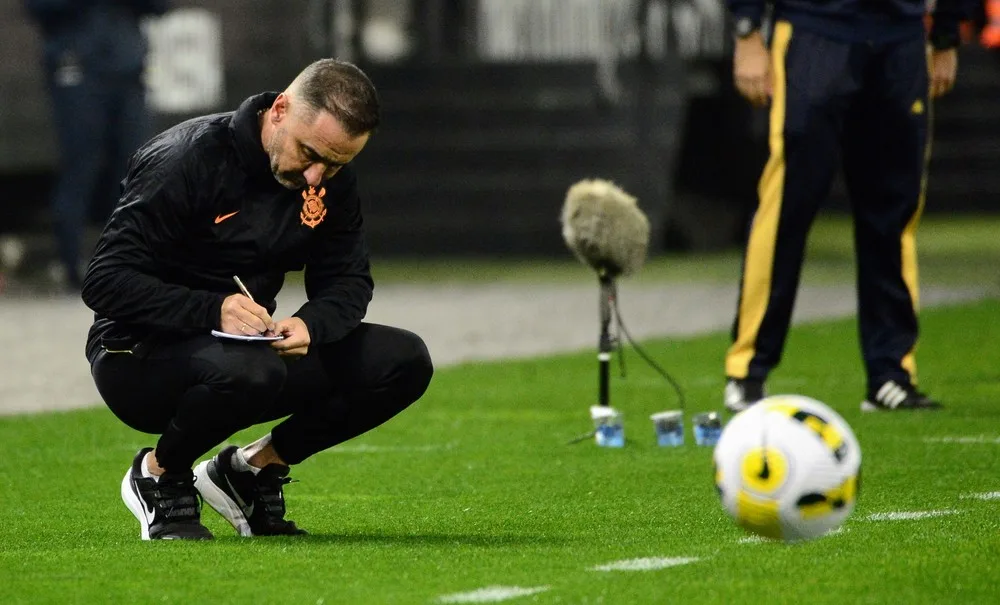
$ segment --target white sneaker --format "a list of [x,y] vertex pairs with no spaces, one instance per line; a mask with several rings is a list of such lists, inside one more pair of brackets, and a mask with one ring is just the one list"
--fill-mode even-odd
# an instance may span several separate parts
[[763,381],[751,379],[740,379],[728,378],[726,384],[724,394],[724,404],[726,409],[732,413],[736,414],[745,410],[766,396]]
[[140,523],[140,535],[143,540],[194,539],[212,539],[212,533],[200,523],[200,501],[194,485],[194,477],[191,473],[165,474],[156,480],[142,476],[141,465],[145,463],[145,456],[154,448],[143,448],[138,452],[121,482],[121,496],[126,506]]

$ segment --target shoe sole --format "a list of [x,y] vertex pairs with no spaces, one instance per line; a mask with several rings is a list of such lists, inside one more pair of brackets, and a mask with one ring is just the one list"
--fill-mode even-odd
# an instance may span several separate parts
[[194,472],[196,478],[195,486],[205,502],[231,524],[241,537],[252,537],[253,535],[248,522],[242,510],[237,503],[230,498],[209,476],[208,467],[209,461],[203,461],[195,467]]
[[863,400],[860,405],[860,411],[865,413],[882,411],[883,408],[867,400]]
[[132,470],[130,466],[123,479],[121,485],[121,497],[126,506],[139,522],[141,533],[141,539],[147,541],[151,539],[149,533],[149,524],[145,512],[145,507],[137,495],[132,488],[131,477]]
[[923,407],[906,407],[890,408],[877,405],[867,400],[863,400],[860,405],[860,410],[865,413],[878,412],[912,411],[933,411],[941,409],[941,407],[931,407],[927,406]]

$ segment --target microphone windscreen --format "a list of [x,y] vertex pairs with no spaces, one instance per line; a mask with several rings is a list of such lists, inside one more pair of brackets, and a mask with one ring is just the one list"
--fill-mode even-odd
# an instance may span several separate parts
[[648,246],[650,229],[648,219],[638,207],[636,199],[611,182],[599,179],[588,179],[578,182],[569,188],[561,214],[562,234],[569,249],[583,262],[599,272],[605,271],[611,276],[632,274],[640,268],[645,260]]

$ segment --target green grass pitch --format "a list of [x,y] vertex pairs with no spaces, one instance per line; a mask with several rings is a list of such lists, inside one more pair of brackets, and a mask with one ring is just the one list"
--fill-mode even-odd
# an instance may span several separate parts
[[[565,442],[589,427],[588,409],[596,394],[596,366],[592,352],[534,360],[467,365],[439,371],[426,397],[389,424],[359,439],[318,455],[293,470],[298,482],[286,487],[289,516],[313,533],[303,538],[241,539],[211,509],[202,514],[219,539],[208,543],[142,543],[136,523],[119,499],[119,481],[135,451],[150,439],[120,425],[105,409],[0,419],[0,603],[435,603],[442,596],[495,585],[547,589],[510,603],[996,603],[1000,578],[1000,501],[968,496],[1000,491],[1000,373],[996,353],[1000,335],[1000,301],[985,302],[924,312],[920,361],[922,385],[949,405],[940,413],[863,415],[857,410],[863,388],[854,321],[819,323],[793,329],[783,365],[770,382],[771,391],[812,394],[842,412],[862,443],[864,480],[857,508],[842,533],[804,544],[752,543],[722,512],[712,482],[710,450],[693,445],[689,427],[684,448],[655,448],[649,414],[675,405],[669,388],[631,352],[628,378],[613,383],[612,403],[624,410],[629,444],[619,451]],[[687,389],[691,412],[721,408],[721,357],[728,339],[722,334],[689,340],[648,342],[648,349]],[[655,571],[592,571],[599,564],[642,557],[690,557],[698,561]],[[947,515],[917,520],[872,521],[876,512],[947,511]],[[233,439],[241,443],[260,434],[251,430]]]

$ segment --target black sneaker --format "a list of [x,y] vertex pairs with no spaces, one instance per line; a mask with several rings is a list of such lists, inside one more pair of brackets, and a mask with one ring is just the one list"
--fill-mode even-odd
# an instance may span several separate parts
[[141,467],[146,455],[154,448],[143,448],[136,455],[121,484],[121,496],[127,507],[140,523],[142,540],[192,539],[213,539],[211,532],[199,522],[201,504],[194,482],[194,476],[190,473],[165,473],[156,480],[142,476]]
[[727,410],[735,414],[745,410],[766,396],[763,381],[748,378],[742,379],[728,378],[726,384],[724,394],[724,405]]
[[909,383],[900,383],[893,380],[887,380],[877,389],[869,391],[867,398],[862,402],[860,407],[862,412],[906,410],[924,410],[941,409],[942,405],[917,389]]
[[296,527],[295,523],[284,519],[285,509],[283,486],[292,481],[287,476],[290,467],[271,463],[256,474],[250,471],[236,471],[230,462],[237,446],[228,446],[213,458],[196,465],[197,487],[205,501],[231,524],[241,536],[300,535],[308,533]]

